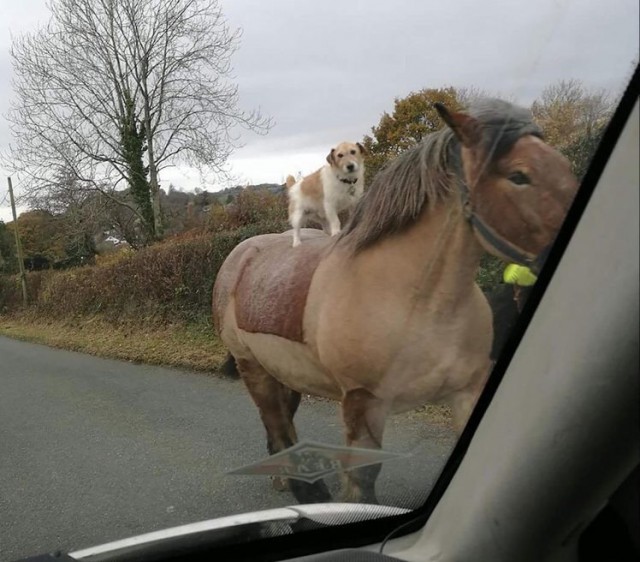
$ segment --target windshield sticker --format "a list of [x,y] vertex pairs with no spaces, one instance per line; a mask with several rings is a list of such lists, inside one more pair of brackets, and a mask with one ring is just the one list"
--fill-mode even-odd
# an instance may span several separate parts
[[309,483],[313,483],[327,476],[361,467],[383,462],[388,460],[407,457],[412,455],[379,450],[330,445],[311,441],[302,441],[294,446],[284,450],[261,461],[227,472],[228,475],[280,476],[299,480]]

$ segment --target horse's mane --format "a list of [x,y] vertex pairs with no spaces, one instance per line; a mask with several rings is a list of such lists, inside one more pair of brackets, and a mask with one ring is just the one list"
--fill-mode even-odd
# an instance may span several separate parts
[[[401,231],[417,220],[426,204],[431,208],[448,199],[454,190],[460,173],[460,146],[451,129],[446,127],[436,132],[429,134],[415,147],[406,151],[391,162],[376,175],[373,182],[355,208],[349,221],[340,235],[338,242],[348,244],[356,253],[370,246],[384,237]],[[466,112],[482,123],[483,136],[482,141],[488,159],[492,160],[506,153],[516,140],[527,133],[541,136],[541,130],[534,124],[530,111],[499,99],[482,99],[475,102]]]

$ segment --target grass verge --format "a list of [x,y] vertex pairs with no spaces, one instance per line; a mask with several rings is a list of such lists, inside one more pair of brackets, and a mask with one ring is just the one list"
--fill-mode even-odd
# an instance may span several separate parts
[[0,317],[0,335],[43,344],[53,347],[82,352],[98,356],[148,364],[170,366],[211,373],[218,369],[227,353],[210,326],[203,324],[183,324],[139,326],[126,324],[114,325],[98,317],[87,319],[57,321],[31,315]]

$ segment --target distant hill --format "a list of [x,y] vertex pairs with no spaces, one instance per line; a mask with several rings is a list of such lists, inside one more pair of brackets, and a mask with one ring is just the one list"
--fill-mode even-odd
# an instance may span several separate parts
[[276,194],[285,190],[285,184],[262,183],[264,184],[241,186],[236,186],[212,193],[212,194],[224,204],[229,197],[229,196],[234,197],[240,192],[245,189],[253,190],[257,191],[262,190],[267,190]]

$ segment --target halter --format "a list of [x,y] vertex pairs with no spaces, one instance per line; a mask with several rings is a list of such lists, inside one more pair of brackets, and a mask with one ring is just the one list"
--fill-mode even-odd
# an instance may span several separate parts
[[339,181],[350,186],[348,190],[348,195],[352,197],[356,194],[355,187],[356,182],[357,184],[358,178],[353,179],[341,178],[340,177]]
[[534,273],[538,273],[542,265],[544,252],[540,256],[536,256],[518,247],[503,237],[493,228],[486,223],[475,211],[471,202],[469,188],[464,178],[459,177],[458,185],[460,193],[463,211],[465,217],[477,233],[486,243],[511,261],[530,267]]

